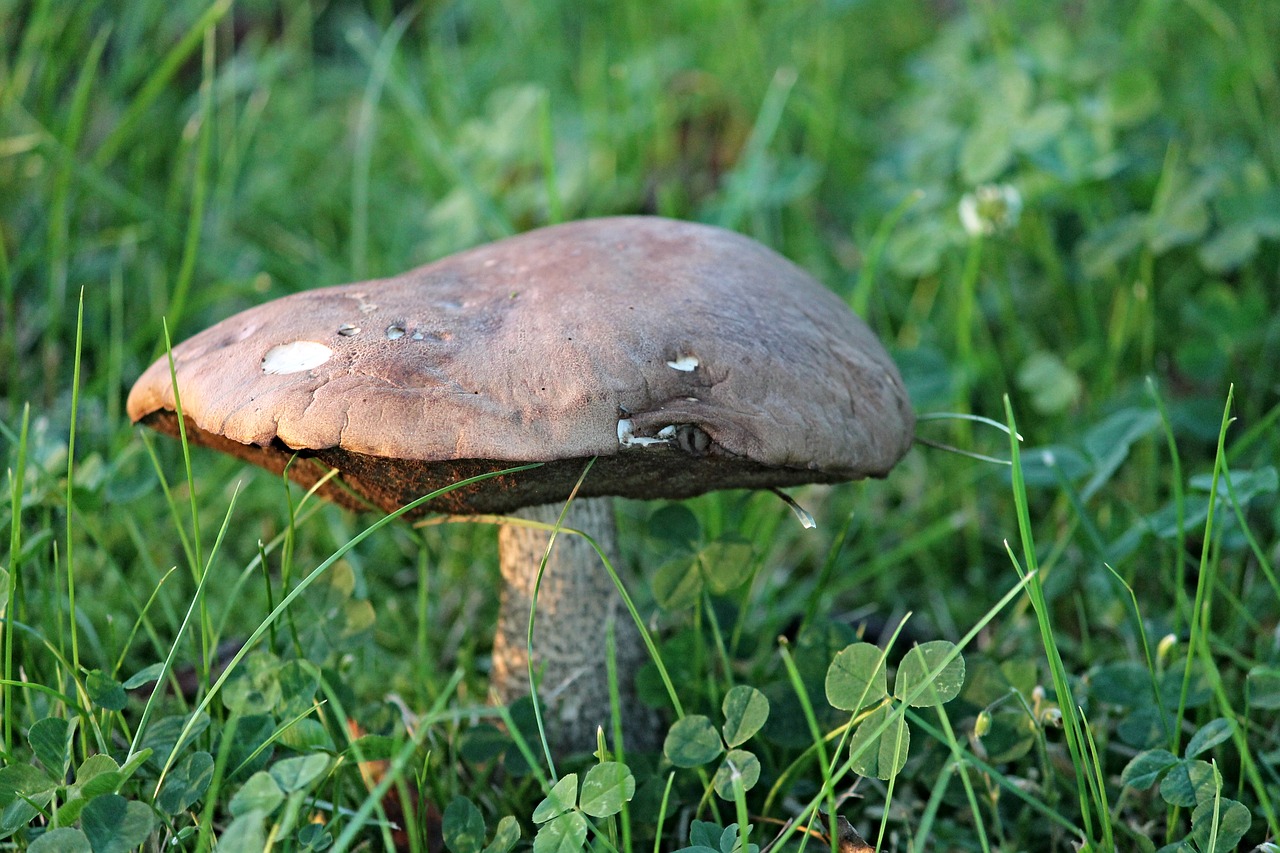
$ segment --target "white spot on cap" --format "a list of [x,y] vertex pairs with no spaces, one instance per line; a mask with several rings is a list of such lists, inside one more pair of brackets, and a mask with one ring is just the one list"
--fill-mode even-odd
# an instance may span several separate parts
[[310,341],[295,341],[290,343],[279,345],[268,351],[262,361],[262,370],[266,375],[283,375],[310,370],[327,362],[334,352],[329,347],[321,343]]
[[699,362],[698,358],[692,355],[682,355],[676,359],[666,362],[668,367],[683,372],[690,372],[694,370],[699,366]]

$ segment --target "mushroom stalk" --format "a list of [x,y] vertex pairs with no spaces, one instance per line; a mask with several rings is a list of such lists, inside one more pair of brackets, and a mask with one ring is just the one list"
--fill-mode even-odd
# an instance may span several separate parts
[[[653,714],[635,701],[635,678],[646,657],[642,639],[595,550],[583,537],[563,532],[557,536],[538,589],[533,641],[534,671],[541,699],[548,709],[548,735],[556,752],[565,753],[594,750],[598,726],[610,732],[609,680],[606,651],[609,631],[613,632],[617,678],[626,725],[627,747],[632,749],[653,746]],[[498,701],[506,703],[529,693],[527,638],[534,588],[550,534],[549,530],[508,524],[499,533],[500,566],[504,582],[497,632],[494,643],[491,687]],[[562,526],[578,530],[591,537],[614,566],[619,565],[616,527],[610,498],[577,499],[571,504]],[[563,508],[558,503],[523,508],[512,516],[554,526]]]

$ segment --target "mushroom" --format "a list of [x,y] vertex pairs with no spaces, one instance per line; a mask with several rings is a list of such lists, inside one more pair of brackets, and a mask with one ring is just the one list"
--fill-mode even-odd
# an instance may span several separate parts
[[[718,489],[779,487],[884,476],[911,445],[914,417],[899,373],[874,335],[838,298],[794,264],[749,238],[719,228],[653,217],[618,217],[566,223],[480,246],[392,278],[296,293],[239,313],[173,348],[172,357],[189,439],[280,472],[309,487],[336,468],[320,493],[342,505],[390,511],[465,477],[537,461],[543,465],[446,492],[423,509],[449,513],[514,514],[552,524],[591,459],[595,459],[564,524],[588,533],[607,555],[616,550],[611,496],[680,499]],[[534,660],[559,751],[593,748],[596,729],[609,717],[606,636],[613,631],[619,685],[628,692],[646,652],[597,556],[579,536],[557,539],[538,595]],[[526,636],[534,580],[549,534],[528,525],[503,527],[500,536],[503,600],[493,656],[492,689],[503,703],[528,692]],[[172,434],[178,431],[168,357],[150,366],[127,399],[130,418]]]

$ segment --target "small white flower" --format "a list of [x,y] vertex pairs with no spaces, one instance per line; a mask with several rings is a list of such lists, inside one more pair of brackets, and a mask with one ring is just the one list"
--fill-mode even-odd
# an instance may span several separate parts
[[973,192],[963,195],[958,206],[959,217],[966,232],[972,237],[987,236],[1013,228],[1018,222],[1022,208],[1022,199],[1018,190],[1010,184],[988,184],[977,187]]

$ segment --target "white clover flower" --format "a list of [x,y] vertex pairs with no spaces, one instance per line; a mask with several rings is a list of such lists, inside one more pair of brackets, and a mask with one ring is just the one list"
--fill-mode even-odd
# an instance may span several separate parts
[[1018,190],[1010,184],[987,184],[976,187],[973,192],[963,195],[958,206],[959,217],[965,230],[971,237],[987,236],[1016,227],[1022,208],[1022,199]]

